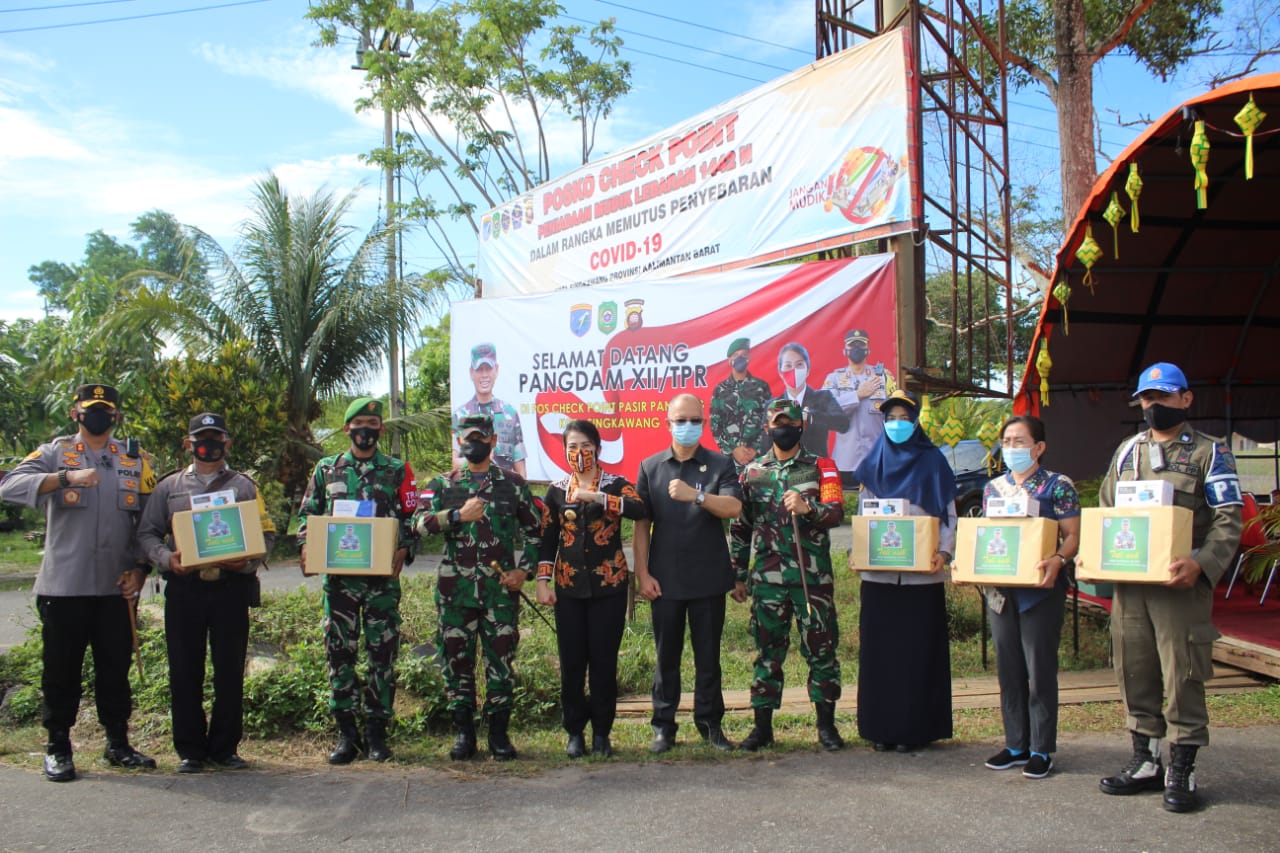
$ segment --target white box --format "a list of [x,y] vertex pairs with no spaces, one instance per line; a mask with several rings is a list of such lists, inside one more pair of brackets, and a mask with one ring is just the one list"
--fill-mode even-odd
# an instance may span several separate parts
[[1029,497],[1025,492],[1016,496],[994,496],[987,499],[984,508],[984,515],[988,518],[1034,518],[1040,516],[1038,501]]
[[905,499],[868,498],[860,501],[859,508],[859,515],[868,516],[905,516],[908,504]]
[[1149,507],[1174,505],[1174,487],[1172,482],[1164,480],[1139,480],[1120,482],[1116,484],[1114,507]]

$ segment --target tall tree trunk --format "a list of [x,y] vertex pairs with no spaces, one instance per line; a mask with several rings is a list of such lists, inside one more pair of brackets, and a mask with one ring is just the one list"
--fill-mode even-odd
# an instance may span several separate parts
[[1095,57],[1088,51],[1084,0],[1055,0],[1055,44],[1057,56],[1057,91],[1056,106],[1060,138],[1061,191],[1065,231],[1076,217],[1087,198],[1097,175],[1095,146],[1093,134],[1093,107],[1092,74]]

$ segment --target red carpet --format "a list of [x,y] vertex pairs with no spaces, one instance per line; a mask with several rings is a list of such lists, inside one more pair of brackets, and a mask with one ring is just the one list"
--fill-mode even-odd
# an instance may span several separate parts
[[[1213,620],[1219,631],[1226,636],[1280,650],[1280,576],[1269,594],[1265,605],[1259,606],[1262,584],[1251,588],[1238,581],[1229,600],[1224,598],[1228,579],[1224,579],[1215,589]],[[1111,598],[1100,598],[1081,592],[1080,597],[1082,601],[1089,601],[1111,611]]]

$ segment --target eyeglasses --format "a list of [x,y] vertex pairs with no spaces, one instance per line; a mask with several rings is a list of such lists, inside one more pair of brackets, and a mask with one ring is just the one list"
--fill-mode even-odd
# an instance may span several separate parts
[[701,425],[704,423],[704,418],[699,416],[700,417],[682,417],[669,419],[671,424],[678,425],[686,425],[684,424]]

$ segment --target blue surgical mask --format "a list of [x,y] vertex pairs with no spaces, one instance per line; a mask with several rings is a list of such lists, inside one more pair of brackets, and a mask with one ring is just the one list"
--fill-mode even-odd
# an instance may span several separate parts
[[1035,463],[1029,447],[1004,447],[1001,451],[1004,462],[1014,473],[1021,474],[1030,469]]
[[671,425],[671,433],[675,442],[683,447],[693,447],[699,444],[703,428],[702,424],[687,423]]
[[896,444],[900,444],[909,439],[914,432],[916,426],[914,422],[907,420],[886,420],[884,424],[884,428],[889,440]]

